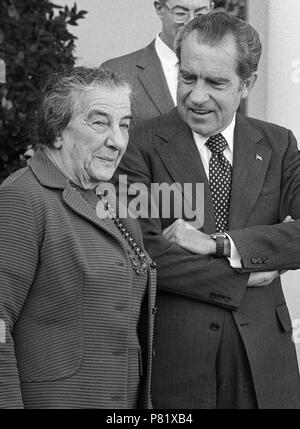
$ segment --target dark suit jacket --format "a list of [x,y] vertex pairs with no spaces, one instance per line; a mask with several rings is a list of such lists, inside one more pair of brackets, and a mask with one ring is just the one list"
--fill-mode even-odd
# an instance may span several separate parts
[[155,49],[154,41],[145,48],[121,57],[109,60],[102,64],[102,67],[123,75],[125,79],[129,82],[133,90],[133,102],[132,106],[133,118],[137,120],[146,120],[168,112],[174,107],[174,103],[170,94],[161,64]]
[[[300,220],[286,224],[279,223],[289,214],[295,219],[300,219],[300,157],[293,134],[287,129],[237,114],[234,143],[232,195],[229,220],[230,234],[238,248],[245,269],[238,272],[231,268],[226,258],[220,259],[195,255],[164,239],[160,232],[175,220],[171,210],[169,219],[140,219],[146,248],[158,265],[158,310],[155,332],[155,351],[153,379],[153,405],[164,408],[197,408],[201,397],[201,385],[205,385],[207,373],[213,370],[221,334],[210,330],[211,323],[217,323],[222,327],[224,311],[232,312],[246,349],[253,377],[259,408],[300,408],[300,383],[294,343],[291,338],[292,326],[279,278],[268,286],[259,288],[247,288],[248,270],[255,271],[294,269],[300,268]],[[204,233],[215,233],[213,206],[208,182],[201,159],[190,130],[175,109],[168,114],[139,125],[134,131],[125,156],[119,168],[120,173],[127,174],[129,183],[142,182],[149,187],[151,183],[179,183],[183,189],[184,183],[204,183],[205,194],[204,217]]]
[[[149,270],[146,306],[136,309],[138,316],[141,312],[146,329],[135,342],[129,341],[130,311],[132,307],[134,275],[126,247],[121,239],[106,221],[97,217],[96,212],[78,190],[74,189],[45,154],[37,152],[27,167],[10,176],[0,187],[0,317],[6,324],[5,342],[0,343],[0,408],[126,408],[128,350],[136,350],[137,362],[140,355],[139,340],[144,353],[146,390],[145,395],[140,397],[143,407],[149,407],[153,313],[155,290],[155,270]],[[137,242],[143,248],[141,233],[136,221],[124,219],[126,226]]]

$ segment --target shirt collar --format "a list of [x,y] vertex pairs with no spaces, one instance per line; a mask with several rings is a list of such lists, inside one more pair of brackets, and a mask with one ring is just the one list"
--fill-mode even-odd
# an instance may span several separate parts
[[[236,112],[230,124],[220,133],[226,140],[228,145],[231,152],[233,152],[234,134],[235,125],[236,121]],[[209,137],[205,137],[193,131],[193,135],[194,139],[197,144],[198,148],[199,148],[203,147],[206,143],[208,141]]]
[[163,66],[167,69],[171,69],[177,65],[178,61],[178,59],[174,51],[169,48],[161,39],[158,34],[155,40],[155,49],[158,56]]

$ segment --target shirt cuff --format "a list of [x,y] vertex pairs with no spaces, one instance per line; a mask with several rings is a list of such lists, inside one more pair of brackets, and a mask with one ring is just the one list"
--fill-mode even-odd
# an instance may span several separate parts
[[239,253],[233,241],[229,235],[227,233],[226,235],[230,242],[230,257],[227,257],[228,260],[232,268],[242,268],[242,261]]

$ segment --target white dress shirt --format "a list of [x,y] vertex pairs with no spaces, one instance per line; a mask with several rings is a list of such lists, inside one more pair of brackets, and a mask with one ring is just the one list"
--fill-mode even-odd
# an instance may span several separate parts
[[175,106],[177,105],[177,92],[178,72],[179,68],[178,63],[178,59],[174,51],[169,48],[161,39],[158,34],[155,40],[155,49],[161,63],[166,80],[171,96],[174,102]]
[[[209,181],[209,163],[211,156],[211,152],[206,143],[210,137],[204,137],[197,133],[193,132],[194,140],[196,144],[204,167],[208,179]],[[228,143],[223,153],[227,160],[233,165],[233,154],[234,132],[236,119],[236,115],[234,115],[232,122],[228,125],[226,129],[221,132],[222,135]],[[241,258],[237,249],[233,241],[230,236],[226,234],[230,242],[231,255],[228,259],[230,264],[233,268],[242,268]]]

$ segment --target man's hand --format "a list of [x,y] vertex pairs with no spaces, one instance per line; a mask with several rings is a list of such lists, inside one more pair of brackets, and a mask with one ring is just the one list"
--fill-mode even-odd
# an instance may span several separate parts
[[183,248],[193,253],[203,255],[208,255],[215,254],[216,250],[216,245],[214,240],[208,235],[198,230],[191,225],[187,222],[181,219],[177,219],[173,224],[166,228],[163,232],[163,236],[168,240],[177,244]]
[[258,273],[254,272],[250,273],[250,276],[247,285],[247,287],[259,287],[266,286],[272,283],[276,278],[280,276],[280,273],[277,271],[271,271],[269,272],[262,272]]

